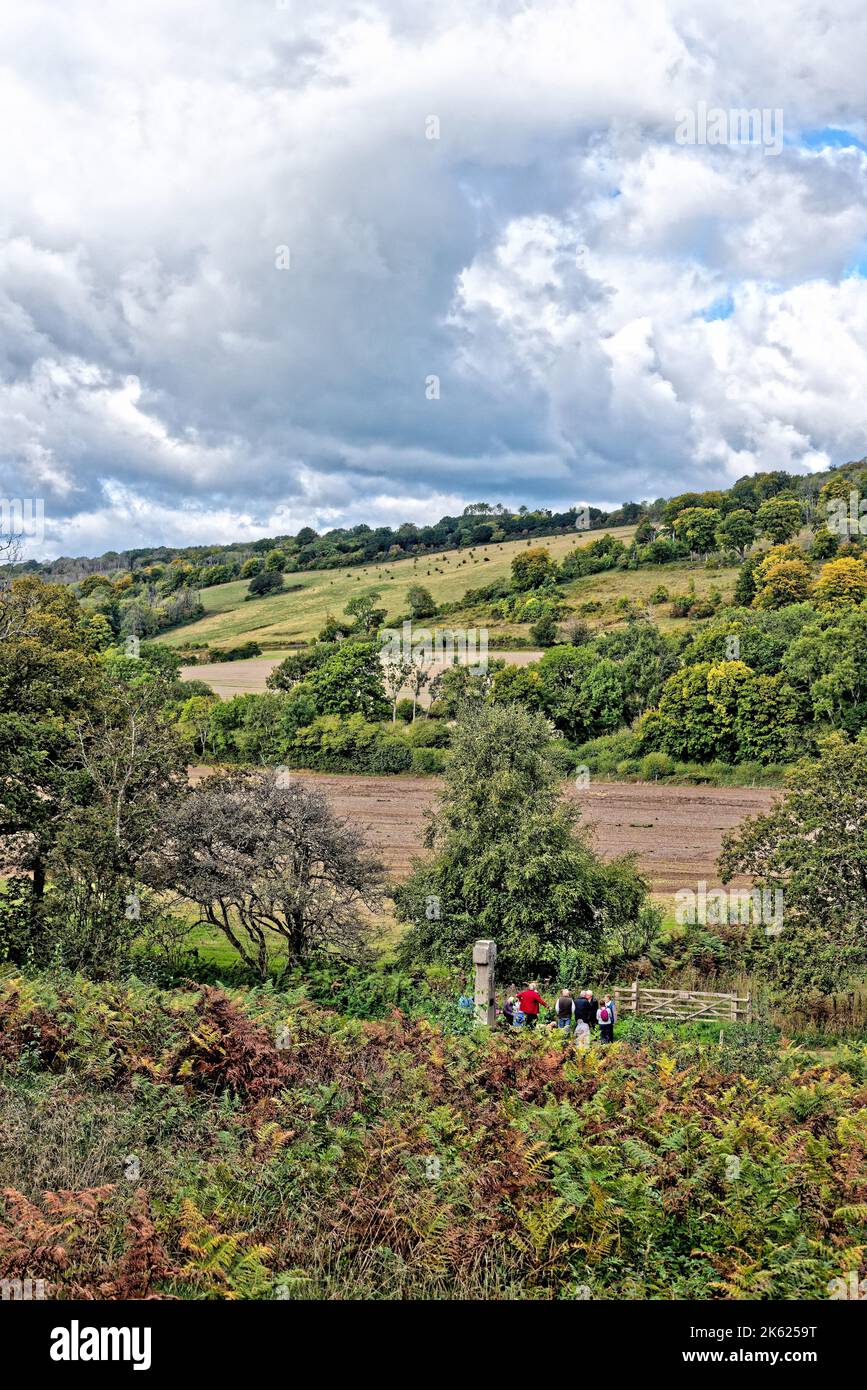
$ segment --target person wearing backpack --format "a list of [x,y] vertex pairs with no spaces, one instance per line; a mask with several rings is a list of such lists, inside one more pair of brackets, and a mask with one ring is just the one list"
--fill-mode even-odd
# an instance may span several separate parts
[[614,1041],[615,1006],[610,995],[606,994],[598,1009],[597,1016],[600,1032],[601,1043],[610,1043]]

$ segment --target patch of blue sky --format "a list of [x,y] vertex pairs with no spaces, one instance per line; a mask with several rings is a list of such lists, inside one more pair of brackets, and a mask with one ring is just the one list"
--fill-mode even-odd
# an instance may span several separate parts
[[729,319],[734,311],[734,299],[731,293],[727,293],[716,298],[709,304],[696,312],[695,317],[700,318],[708,322]]
[[867,250],[862,248],[857,257],[846,266],[843,273],[843,278],[863,278],[867,279]]
[[822,127],[816,129],[800,130],[795,137],[786,138],[786,142],[813,150],[828,148],[842,149],[856,148],[867,153],[867,144],[851,131],[834,127]]

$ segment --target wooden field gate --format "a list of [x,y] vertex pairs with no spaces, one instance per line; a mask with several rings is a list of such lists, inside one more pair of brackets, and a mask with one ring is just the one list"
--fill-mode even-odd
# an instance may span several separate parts
[[629,986],[615,986],[614,995],[617,1018],[621,1019],[628,1014],[656,1019],[682,1022],[691,1021],[733,1022],[742,1021],[749,1023],[753,1021],[752,997],[741,997],[733,993],[728,993],[650,988],[636,981]]

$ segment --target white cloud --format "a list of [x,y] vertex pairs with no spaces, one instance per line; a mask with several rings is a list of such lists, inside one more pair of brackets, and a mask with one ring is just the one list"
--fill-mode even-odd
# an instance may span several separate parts
[[[535,0],[447,0],[430,8],[405,0],[324,0],[323,5],[119,3],[31,1],[0,20],[0,123],[14,137],[4,159],[0,230],[0,493],[46,497],[47,550],[204,539],[361,521],[424,520],[475,499],[615,502],[766,467],[811,468],[865,453],[859,411],[865,395],[865,281],[846,270],[865,259],[867,158],[859,149],[805,149],[798,132],[837,124],[861,133],[867,19],[859,0],[712,4],[707,0]],[[698,103],[782,108],[788,143],[782,154],[675,145],[676,111]],[[731,317],[706,322],[709,306],[731,300]],[[291,270],[275,269],[275,247],[291,247]],[[440,400],[425,399],[428,375],[441,377]],[[439,117],[440,140],[425,140],[425,119]]]

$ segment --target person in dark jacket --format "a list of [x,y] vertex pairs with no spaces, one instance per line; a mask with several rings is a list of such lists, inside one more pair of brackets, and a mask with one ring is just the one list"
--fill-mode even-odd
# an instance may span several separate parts
[[586,1048],[589,1044],[590,1038],[590,1027],[589,1023],[590,1013],[588,998],[588,991],[584,990],[578,994],[575,1000],[575,1040],[577,1045],[582,1048]]
[[590,1009],[589,1000],[591,992],[587,990],[583,990],[577,996],[575,1000],[575,1016],[576,1022],[581,1022],[590,1025]]
[[591,990],[585,990],[584,995],[587,1002],[587,1021],[590,1028],[592,1029],[597,1025],[599,1004]]

